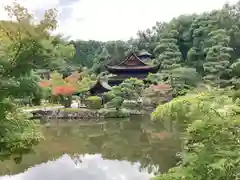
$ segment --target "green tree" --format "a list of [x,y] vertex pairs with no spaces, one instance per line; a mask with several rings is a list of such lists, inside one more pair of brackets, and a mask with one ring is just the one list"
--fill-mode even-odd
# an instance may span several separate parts
[[225,30],[221,29],[215,31],[213,31],[208,35],[209,39],[206,44],[208,45],[205,49],[206,53],[206,62],[204,62],[203,67],[204,67],[205,75],[204,80],[209,83],[213,82],[214,83],[220,86],[222,84],[223,86],[224,75],[228,75],[230,71],[229,67],[230,61],[230,57],[231,59],[230,52],[233,50],[229,46],[230,37],[227,34]]
[[93,72],[98,74],[105,71],[106,70],[104,65],[108,63],[111,57],[111,56],[108,51],[106,47],[104,47],[99,55],[97,55],[94,61],[94,64],[92,68]]
[[172,70],[170,75],[167,81],[165,82],[171,85],[173,89],[173,95],[175,96],[182,95],[186,94],[189,90],[191,90],[197,86],[201,81],[201,78],[200,78],[198,73],[197,73],[195,68],[181,67],[180,67]]
[[[74,56],[74,47],[67,44],[67,40],[64,40],[63,38],[56,36],[52,36],[47,39],[43,39],[40,43],[42,51],[42,58],[40,59],[44,60],[44,65],[41,65],[40,63],[40,68],[42,67],[51,71],[52,71],[56,70],[61,72],[64,73],[68,70],[69,66],[71,69],[71,66],[74,67],[72,61],[72,60]],[[76,69],[72,68],[74,72],[74,70]]]
[[[36,95],[38,88],[36,85],[35,78],[32,73],[32,70],[35,69],[36,63],[40,63],[38,58],[42,56],[42,50],[40,44],[41,39],[49,37],[48,32],[56,27],[56,11],[53,9],[46,11],[43,20],[38,24],[32,24],[33,17],[26,8],[23,7],[16,3],[12,3],[14,4],[5,8],[11,18],[15,18],[17,22],[1,22],[0,27],[1,36],[0,37],[2,42],[0,46],[1,51],[0,56],[0,85],[1,89],[0,98],[0,137],[1,140],[0,145],[0,160],[4,160],[8,158],[14,158],[18,163],[21,159],[22,155],[31,151],[32,150],[32,146],[38,143],[41,137],[38,130],[38,126],[33,121],[29,121],[27,115],[20,110],[15,104],[15,98],[27,98],[32,95]],[[26,93],[26,82],[30,88]]]
[[204,45],[205,41],[208,37],[208,33],[209,33],[213,30],[218,28],[217,25],[217,20],[215,15],[213,14],[215,13],[209,14],[211,13],[203,13],[203,14],[195,18],[193,22],[190,29],[192,37],[192,47],[188,52],[187,56],[187,60],[188,64],[196,69],[200,74],[203,73],[203,63],[205,59]]
[[178,128],[180,127],[184,129],[185,133],[183,144],[183,150],[181,154],[182,160],[178,166],[172,169],[167,173],[159,176],[155,179],[164,180],[169,180],[173,179],[180,180],[188,180],[197,179],[201,180],[224,179],[229,180],[234,179],[238,179],[240,175],[239,172],[240,163],[239,154],[239,142],[240,133],[238,128],[240,124],[239,117],[236,112],[231,99],[228,95],[223,92],[214,91],[214,92],[203,93],[198,95],[187,96],[175,99],[175,100],[164,105],[160,105],[153,114],[153,118],[156,120],[167,121],[172,121],[172,127]]
[[140,98],[143,91],[143,87],[144,87],[143,81],[139,80],[135,78],[125,79],[119,86],[114,86],[111,91],[106,93],[107,94],[106,96],[110,97],[111,100],[108,102],[107,106],[113,106],[118,110],[121,108],[124,101],[125,100],[137,100]]
[[111,57],[111,58],[108,62],[109,64],[114,65],[118,64],[125,59],[125,53],[128,49],[127,43],[123,41],[109,41],[111,42],[106,42],[105,46],[107,49]]
[[96,55],[100,53],[102,48],[102,42],[95,41],[89,40],[91,41],[71,41],[68,43],[73,45],[75,49],[75,53],[72,61],[75,66],[86,67],[91,68],[94,64],[94,59],[96,56]]
[[[29,105],[40,105],[41,103],[41,101],[44,97],[45,93],[43,89],[39,86],[40,78],[34,71],[30,71],[30,72],[19,77],[19,85],[17,89],[15,89],[15,97],[21,99],[24,97],[24,100],[28,100]],[[21,89],[21,91],[18,90]]]
[[151,73],[147,76],[146,81],[147,82],[151,84],[161,84],[163,83],[170,84],[173,89],[173,94],[174,96],[183,95],[190,90],[196,87],[201,81],[201,79],[195,68],[181,67],[170,70],[168,75],[167,78],[162,75],[162,73],[151,74]]
[[[178,32],[175,30],[171,30],[171,31],[161,35],[159,38],[160,38],[159,45],[157,45],[154,51],[157,56],[159,57],[155,60],[157,61],[156,63],[161,65],[160,72],[161,70],[161,74],[166,80],[170,75],[172,70],[178,67],[180,67],[180,63],[182,58],[181,56],[182,56],[176,43],[177,43]],[[167,30],[168,29],[164,30],[167,31]]]

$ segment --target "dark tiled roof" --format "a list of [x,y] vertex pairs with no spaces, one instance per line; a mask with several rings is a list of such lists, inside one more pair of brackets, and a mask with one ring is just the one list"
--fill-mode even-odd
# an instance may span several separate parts
[[108,66],[112,69],[149,69],[153,67],[154,66],[131,66],[133,67],[129,66]]

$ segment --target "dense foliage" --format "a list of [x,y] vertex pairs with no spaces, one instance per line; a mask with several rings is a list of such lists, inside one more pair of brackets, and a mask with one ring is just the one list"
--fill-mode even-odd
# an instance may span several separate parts
[[91,96],[85,99],[85,104],[87,108],[92,109],[100,109],[102,106],[102,99],[100,97],[96,96]]
[[144,86],[143,81],[139,80],[135,78],[125,79],[119,86],[114,86],[111,91],[108,92],[104,95],[107,96],[109,98],[109,102],[107,104],[108,107],[115,107],[117,111],[118,110],[122,107],[124,100],[137,100],[140,98],[143,91]]
[[[221,9],[203,13],[198,15],[194,14],[190,15],[183,15],[173,19],[169,22],[157,22],[155,26],[144,31],[138,31],[138,38],[124,42],[118,41],[114,42],[80,41],[75,42],[77,52],[75,56],[76,62],[83,66],[93,67],[94,71],[97,73],[106,69],[98,67],[104,63],[116,64],[124,59],[124,54],[133,49],[139,51],[144,49],[153,54],[154,58],[153,62],[162,64],[159,72],[162,81],[172,82],[176,87],[177,95],[182,95],[186,93],[184,89],[189,89],[202,79],[206,83],[216,86],[226,87],[231,85],[238,86],[239,82],[239,76],[238,69],[240,54],[238,49],[240,48],[240,2],[233,5],[227,4]],[[103,50],[109,54],[99,61],[99,56]],[[183,81],[176,81],[179,77],[183,77]],[[193,76],[189,76],[190,72]]]
[[57,100],[63,105],[66,107],[70,107],[72,103],[72,96],[78,94],[80,96],[84,95],[84,92],[88,91],[93,84],[95,83],[94,78],[95,77],[90,77],[88,73],[84,71],[80,73],[78,72],[73,72],[68,76],[64,78],[61,74],[55,71],[50,74],[50,80],[44,79],[40,81],[40,85],[43,89],[47,90],[49,89],[51,93],[48,100]]
[[[101,42],[95,41],[79,41],[75,42],[71,42],[71,44],[73,44],[75,48],[75,55],[73,59],[74,64],[90,68],[97,62],[98,62],[99,59],[107,57],[104,55],[107,55],[101,52],[106,52],[110,55],[112,59],[110,63],[117,63],[121,61],[124,59],[125,53],[128,49],[127,43],[122,41]],[[97,66],[99,65],[94,65]]]
[[166,103],[172,99],[172,87],[170,85],[166,84],[159,84],[155,85],[152,85],[145,89],[143,95],[145,99],[149,99],[151,104],[155,106],[153,107],[157,107],[160,104]]
[[[152,115],[153,119],[168,122],[166,123],[172,122],[170,128],[173,130],[177,128],[184,129],[185,133],[183,137],[183,150],[181,154],[182,159],[180,163],[177,167],[170,170],[169,173],[160,176],[156,179],[163,180],[168,180],[172,179],[181,180],[193,180],[191,179],[208,180],[214,179],[221,180],[229,180],[238,179],[240,176],[239,170],[240,165],[239,152],[240,132],[239,127],[240,123],[239,118],[239,107],[237,104],[233,104],[232,99],[227,92],[221,92],[215,91],[213,92],[203,93],[195,95],[191,95],[184,97],[178,98],[164,105],[160,105]],[[183,126],[179,127],[182,123]]]
[[21,159],[22,155],[32,150],[32,146],[38,143],[41,137],[38,131],[37,125],[33,122],[28,120],[28,116],[17,107],[17,99],[23,99],[28,98],[34,101],[41,95],[41,90],[37,82],[39,78],[33,71],[34,69],[43,67],[46,63],[47,57],[45,53],[46,50],[42,43],[44,41],[50,41],[51,39],[47,32],[56,28],[56,13],[54,9],[51,9],[45,12],[44,19],[38,24],[32,24],[33,18],[24,7],[22,7],[18,4],[14,3],[12,6],[8,6],[5,8],[11,18],[15,18],[17,22],[0,22],[0,37],[1,41],[0,50],[0,92],[0,129],[1,133],[0,152],[0,160],[3,160],[7,158],[14,158],[18,163]]

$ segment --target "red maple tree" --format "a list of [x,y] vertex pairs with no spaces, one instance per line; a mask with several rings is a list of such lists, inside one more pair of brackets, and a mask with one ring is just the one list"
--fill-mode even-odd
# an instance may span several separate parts
[[[60,82],[62,83],[59,83],[58,84],[59,80],[58,78],[53,78],[49,80],[43,80],[39,83],[41,87],[45,88],[50,87],[52,91],[52,95],[56,96],[58,95],[69,96],[73,94],[78,91],[77,90],[78,82],[80,78],[80,74],[77,72],[73,72],[71,75],[64,79],[61,79]],[[57,76],[60,76],[60,74],[57,74]],[[57,79],[57,83],[55,82],[56,80],[54,79]]]
[[61,95],[68,96],[74,94],[77,90],[74,86],[68,85],[64,85],[60,86],[56,86],[52,88],[52,94],[56,96],[57,95]]
[[53,72],[51,75],[51,79],[49,80],[43,80],[39,83],[42,88],[50,88],[51,90],[52,98],[56,97],[60,97],[61,101],[60,103],[64,105],[66,107],[71,107],[72,97],[73,94],[77,92],[79,87],[79,83],[81,76],[78,72],[74,72],[69,76],[68,77],[63,79],[61,74],[57,73],[58,72]]

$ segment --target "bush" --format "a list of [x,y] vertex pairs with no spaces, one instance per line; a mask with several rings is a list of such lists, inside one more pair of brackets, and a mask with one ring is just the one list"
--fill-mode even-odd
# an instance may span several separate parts
[[206,116],[209,116],[216,111],[222,115],[226,116],[231,114],[234,113],[235,109],[236,108],[232,107],[232,102],[230,98],[226,95],[224,95],[220,92],[216,91],[212,92],[195,94],[192,94],[173,99],[173,100],[165,104],[161,105],[160,104],[152,114],[152,120],[170,121],[174,124],[172,125],[180,124],[185,128],[195,120],[199,119],[206,118]]
[[181,161],[176,168],[170,169],[168,173],[161,175],[156,178],[158,180],[191,180],[195,179],[202,180],[210,180],[214,179],[219,180],[232,180],[239,179],[240,165],[239,143],[240,131],[239,132],[240,122],[239,116],[235,112],[235,106],[228,95],[224,93],[215,91],[217,92],[189,96],[178,98],[171,102],[164,105],[160,105],[153,114],[153,118],[156,120],[171,120],[185,124],[183,140],[183,149],[181,155]]
[[97,96],[92,96],[88,97],[85,101],[85,104],[87,108],[92,109],[100,109],[102,106],[102,98]]
[[125,100],[121,97],[118,96],[114,97],[111,101],[106,104],[106,107],[111,108],[115,108],[116,110],[120,110],[124,101]]
[[108,93],[104,93],[103,98],[104,105],[105,104],[109,102],[114,98],[114,94],[110,93],[112,92],[106,92]]
[[121,118],[130,117],[130,112],[126,110],[122,110],[108,109],[102,109],[98,112],[100,112],[100,114],[106,118]]
[[159,84],[155,85],[151,85],[149,88],[145,89],[144,94],[144,98],[146,99],[147,97],[149,101],[150,99],[150,104],[155,107],[156,107],[160,104],[163,104],[167,102],[171,99],[172,99],[172,91],[171,86],[170,86],[167,84]]

